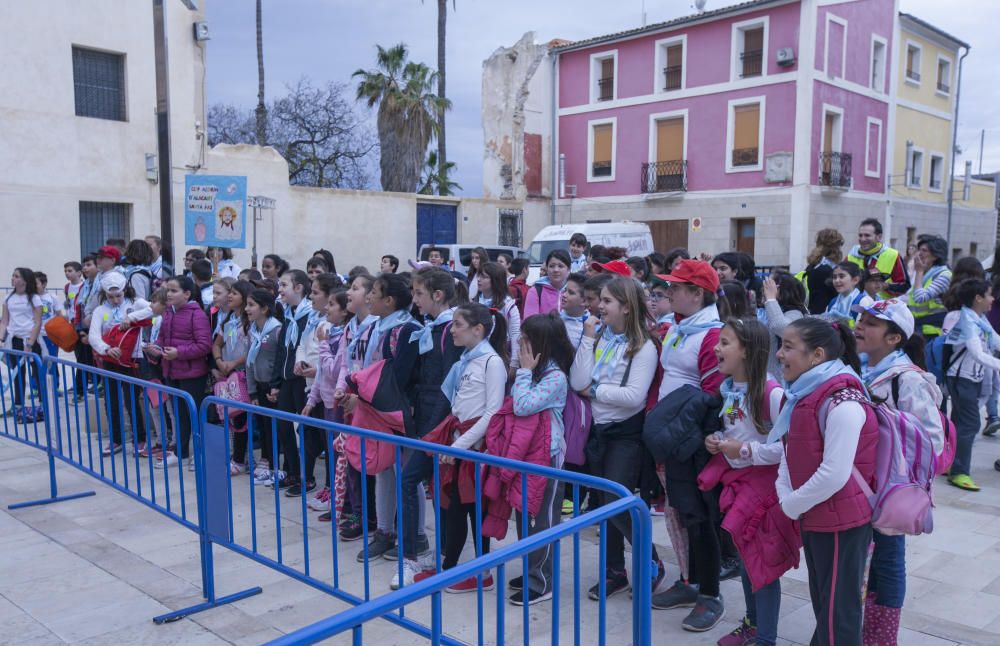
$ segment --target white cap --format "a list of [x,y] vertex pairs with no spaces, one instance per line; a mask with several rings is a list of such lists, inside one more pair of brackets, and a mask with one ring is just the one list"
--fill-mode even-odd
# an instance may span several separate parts
[[915,321],[912,313],[905,303],[897,299],[889,299],[876,302],[870,306],[854,305],[851,310],[860,313],[867,313],[879,319],[893,322],[899,327],[907,339],[914,333]]
[[115,271],[111,271],[101,276],[101,289],[105,291],[113,290],[121,290],[125,288],[126,284],[126,278],[121,272]]

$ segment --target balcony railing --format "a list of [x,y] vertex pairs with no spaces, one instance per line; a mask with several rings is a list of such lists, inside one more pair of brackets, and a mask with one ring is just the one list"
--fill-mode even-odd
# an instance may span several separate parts
[[592,165],[592,177],[610,177],[612,174],[612,161],[595,161]]
[[641,193],[658,193],[687,191],[687,160],[673,160],[667,161],[644,163],[641,168]]
[[937,91],[947,94],[950,90],[950,86],[946,83],[938,81],[937,84]]
[[742,64],[742,70],[741,77],[745,78],[748,77],[761,76],[762,72],[763,50],[749,50],[744,52],[739,56]]
[[819,158],[820,167],[819,184],[823,186],[837,188],[850,188],[852,181],[852,157],[851,153],[835,152],[821,152]]
[[911,69],[906,69],[906,77],[911,80],[918,82],[921,80],[921,76],[919,72]]
[[614,95],[614,77],[610,78],[603,78],[598,81],[598,101],[605,101],[612,100]]
[[759,162],[759,150],[756,146],[752,148],[747,148],[733,149],[731,164],[733,167],[746,166],[756,166]]
[[682,80],[682,65],[677,65],[675,66],[669,66],[664,68],[665,83],[664,90],[672,90],[681,88]]

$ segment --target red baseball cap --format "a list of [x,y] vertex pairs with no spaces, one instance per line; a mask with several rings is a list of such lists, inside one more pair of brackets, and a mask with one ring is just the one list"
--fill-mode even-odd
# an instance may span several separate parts
[[684,259],[677,264],[670,274],[657,276],[661,279],[669,283],[692,284],[713,293],[717,292],[720,284],[717,272],[710,264],[704,261],[689,259]]
[[614,260],[606,263],[601,263],[595,262],[591,263],[591,267],[594,271],[601,272],[609,272],[627,277],[631,277],[631,270],[627,263],[621,260]]
[[117,247],[109,245],[101,246],[95,255],[98,257],[105,257],[113,259],[116,263],[121,261],[121,253]]

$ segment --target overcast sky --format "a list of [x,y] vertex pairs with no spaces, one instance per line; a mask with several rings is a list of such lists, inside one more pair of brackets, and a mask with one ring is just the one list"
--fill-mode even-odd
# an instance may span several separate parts
[[[481,195],[483,138],[480,117],[482,63],[497,47],[513,45],[526,31],[536,31],[536,40],[544,42],[556,37],[575,40],[640,26],[643,0],[457,0],[456,10],[448,12],[447,93],[454,105],[447,122],[449,160],[457,163],[457,179],[466,195]],[[350,83],[354,70],[374,67],[375,43],[387,46],[403,41],[409,47],[411,59],[436,67],[436,1],[411,0],[263,0],[266,89],[269,99],[284,93],[284,86],[306,76],[318,84],[331,80]],[[959,159],[958,173],[967,157],[978,171],[980,129],[987,129],[983,171],[1000,171],[1000,128],[992,118],[1000,101],[1000,85],[989,71],[1000,58],[1000,40],[993,31],[1000,22],[1000,3],[993,0],[901,0],[901,10],[915,15],[973,45],[964,67],[958,144],[965,151]],[[255,2],[251,0],[205,0],[212,36],[209,46],[208,100],[250,107],[256,104]],[[645,0],[647,20],[651,23],[693,13],[691,0]],[[708,0],[708,10],[736,3],[732,0]],[[373,188],[379,188],[376,171]]]

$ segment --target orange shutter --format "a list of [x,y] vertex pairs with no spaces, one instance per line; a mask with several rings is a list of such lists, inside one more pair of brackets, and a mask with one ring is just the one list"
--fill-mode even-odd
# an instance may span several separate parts
[[657,136],[656,161],[663,162],[683,159],[684,120],[680,118],[657,120]]
[[601,61],[601,79],[613,79],[614,75],[614,58],[608,58]]
[[612,160],[612,124],[602,124],[593,127],[594,147],[593,160],[595,164],[603,162],[609,164]]
[[759,148],[758,138],[759,132],[759,104],[748,105],[739,106],[734,109],[735,115],[734,140],[734,149]]
[[667,56],[666,67],[677,67],[682,65],[682,57],[683,49],[682,45],[678,44],[677,45],[673,45],[667,48]]
[[747,52],[762,50],[763,48],[763,27],[744,31],[744,51]]

